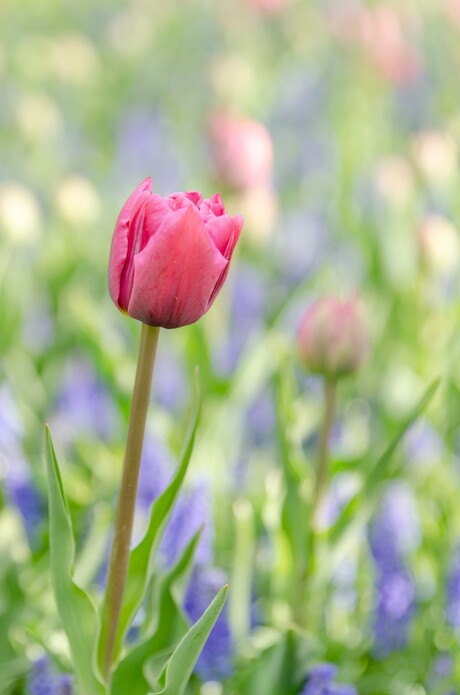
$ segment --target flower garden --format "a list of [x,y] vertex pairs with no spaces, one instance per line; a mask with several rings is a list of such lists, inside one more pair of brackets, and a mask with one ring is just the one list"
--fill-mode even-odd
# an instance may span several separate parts
[[168,3],[131,0],[2,2],[0,6],[0,154],[0,695],[455,695],[460,693],[460,328],[460,107],[456,87],[460,56],[460,0],[336,0],[172,0]]

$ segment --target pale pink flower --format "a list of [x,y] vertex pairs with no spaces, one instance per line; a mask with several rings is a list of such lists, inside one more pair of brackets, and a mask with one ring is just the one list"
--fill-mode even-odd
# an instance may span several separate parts
[[368,356],[369,348],[369,337],[362,304],[357,297],[347,300],[343,300],[333,296],[325,296],[316,301],[305,313],[300,325],[297,340],[298,348],[300,356],[305,365],[313,372],[319,373],[331,379],[335,379],[355,372]]
[[230,187],[239,191],[266,186],[271,178],[273,162],[273,147],[269,133],[261,123],[253,120],[238,118],[222,114],[218,114],[211,119],[210,132],[216,174],[221,181]]

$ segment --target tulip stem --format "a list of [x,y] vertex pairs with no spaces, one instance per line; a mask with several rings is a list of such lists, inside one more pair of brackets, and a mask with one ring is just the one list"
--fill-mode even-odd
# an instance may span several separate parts
[[121,485],[117,504],[114,535],[110,558],[101,627],[102,666],[105,679],[109,683],[112,667],[113,658],[117,642],[117,632],[128,566],[131,539],[146,420],[150,394],[150,390],[159,332],[159,328],[142,323],[142,328],[138,360],[129,420]]
[[328,465],[328,448],[330,432],[334,417],[336,394],[336,382],[325,378],[324,381],[324,414],[320,434],[317,459],[317,464],[315,486],[313,495],[311,519],[313,532],[317,529],[319,521],[319,516],[327,485]]
[[317,534],[319,526],[321,507],[327,487],[328,459],[328,448],[330,432],[334,417],[336,396],[336,381],[324,378],[324,413],[320,432],[317,459],[316,477],[311,506],[311,525],[309,531],[307,546],[307,559],[298,577],[297,590],[294,596],[294,611],[296,619],[305,629],[311,621],[315,607],[315,603],[311,600],[312,588],[312,582],[315,569],[317,546]]

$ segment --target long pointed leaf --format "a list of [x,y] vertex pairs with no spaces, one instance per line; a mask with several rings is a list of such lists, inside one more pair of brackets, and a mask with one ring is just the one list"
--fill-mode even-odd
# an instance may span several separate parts
[[[143,671],[144,664],[151,658],[170,647],[169,656],[173,649],[174,644],[187,632],[188,624],[174,596],[174,586],[186,576],[192,563],[201,532],[201,529],[190,541],[176,564],[162,579],[159,587],[155,606],[158,611],[156,623],[153,631],[137,643],[120,662],[112,677],[111,695],[124,695],[129,691],[129,695],[143,695],[149,690],[149,685],[144,676]],[[133,680],[133,673],[137,675]]]
[[103,695],[107,691],[101,679],[95,675],[95,642],[98,631],[98,620],[96,610],[88,595],[72,580],[75,550],[72,527],[59,469],[49,429],[46,426],[46,455],[49,496],[50,540],[50,565],[54,594],[61,622],[69,642],[77,679],[80,685],[82,695]]
[[197,660],[216,621],[224,605],[228,591],[228,586],[224,586],[218,593],[208,608],[198,621],[193,625],[178,645],[167,664],[162,675],[163,687],[154,691],[148,695],[183,695]]

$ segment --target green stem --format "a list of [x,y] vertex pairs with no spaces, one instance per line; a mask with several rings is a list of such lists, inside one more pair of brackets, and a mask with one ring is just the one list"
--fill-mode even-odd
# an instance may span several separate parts
[[324,379],[324,415],[320,435],[318,450],[317,461],[316,478],[312,504],[312,529],[314,533],[318,526],[321,507],[327,487],[328,465],[328,448],[330,432],[334,417],[336,394],[336,382]]
[[159,328],[142,324],[141,339],[129,421],[121,485],[117,505],[114,536],[110,559],[102,619],[101,636],[101,643],[103,647],[102,662],[104,676],[109,682],[117,637],[117,631],[128,566],[131,539],[143,445],[145,426],[148,408],[152,375],[159,333]]
[[311,508],[311,522],[307,544],[307,557],[306,562],[299,574],[295,597],[295,618],[305,628],[311,621],[311,614],[315,607],[314,602],[310,599],[311,585],[315,569],[315,562],[317,535],[319,524],[319,517],[324,496],[327,489],[328,459],[328,448],[330,432],[334,417],[336,394],[336,381],[324,379],[324,414],[321,427],[317,457],[316,477]]

